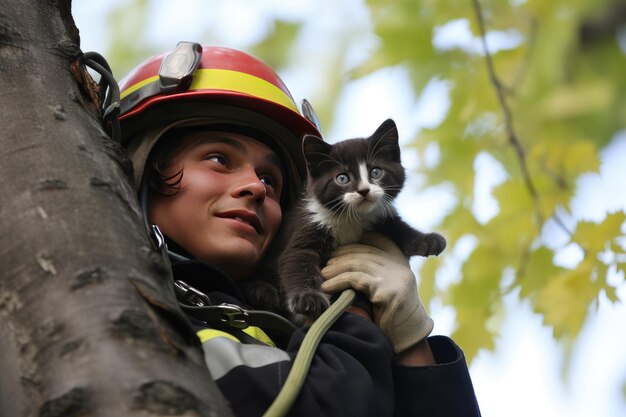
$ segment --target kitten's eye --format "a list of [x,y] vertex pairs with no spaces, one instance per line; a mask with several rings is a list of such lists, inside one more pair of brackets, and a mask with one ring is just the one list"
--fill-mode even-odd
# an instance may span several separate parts
[[344,173],[339,173],[335,178],[336,183],[340,185],[345,185],[349,183],[350,181],[350,179],[348,175]]
[[373,179],[380,179],[383,175],[383,170],[379,168],[372,168],[370,171],[370,177]]

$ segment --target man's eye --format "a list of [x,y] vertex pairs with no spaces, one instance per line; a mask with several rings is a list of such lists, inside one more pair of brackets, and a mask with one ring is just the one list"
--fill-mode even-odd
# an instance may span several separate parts
[[263,175],[259,177],[261,182],[265,185],[266,189],[267,195],[277,200],[280,200],[283,189],[282,179],[280,176],[270,175]]
[[261,178],[260,176],[260,181],[264,183],[267,186],[275,187],[275,182],[273,178],[270,176],[262,176]]
[[222,155],[218,154],[210,154],[212,155],[208,155],[205,159],[219,164],[222,165],[226,166],[228,162],[226,158]]

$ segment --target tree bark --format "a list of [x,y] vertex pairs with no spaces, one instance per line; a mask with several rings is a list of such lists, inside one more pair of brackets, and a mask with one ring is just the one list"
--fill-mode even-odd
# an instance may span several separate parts
[[0,416],[76,417],[81,416],[232,416],[205,365],[198,341],[177,306],[164,258],[150,246],[130,180],[128,160],[121,147],[107,138],[100,125],[87,82],[80,77],[78,32],[72,19],[70,0],[0,0],[0,397]]

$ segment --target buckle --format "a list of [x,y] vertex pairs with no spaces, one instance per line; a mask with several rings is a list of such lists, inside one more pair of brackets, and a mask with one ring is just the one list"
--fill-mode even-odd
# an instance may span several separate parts
[[248,319],[249,317],[248,313],[240,307],[233,304],[223,303],[218,306],[221,313],[219,319],[221,322],[238,329],[244,329],[249,327]]
[[159,228],[156,224],[152,224],[151,226],[150,224],[150,234],[151,238],[156,250],[159,251],[162,249],[165,244],[165,239],[162,233]]
[[209,306],[211,303],[209,297],[205,294],[184,282],[185,281],[177,280],[174,283],[174,287],[176,294],[179,298],[192,305],[200,307]]

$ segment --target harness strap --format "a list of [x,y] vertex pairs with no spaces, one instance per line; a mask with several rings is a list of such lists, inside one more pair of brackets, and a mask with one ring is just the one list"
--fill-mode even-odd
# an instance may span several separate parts
[[223,324],[235,329],[244,329],[250,326],[273,329],[289,335],[295,331],[296,327],[286,319],[279,315],[271,312],[258,310],[246,310],[234,304],[223,303],[219,305],[203,306],[192,306],[184,304],[179,304],[183,311],[200,320],[210,323],[216,323]]

